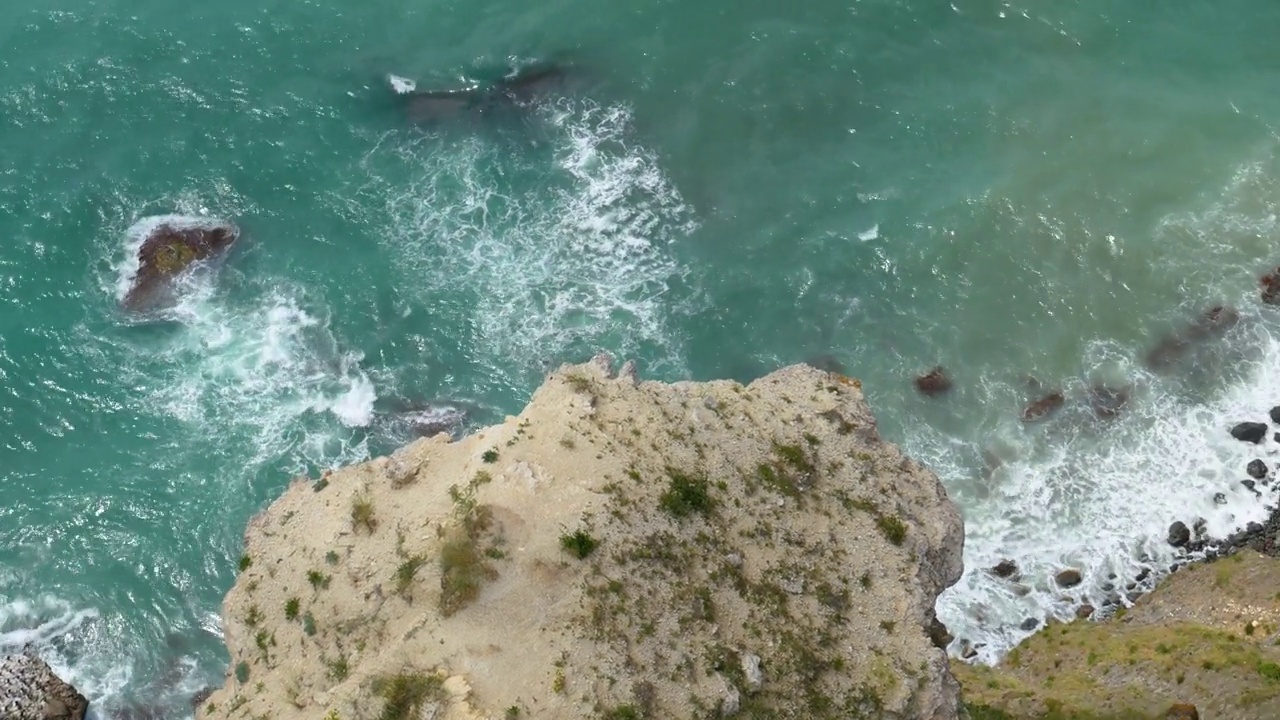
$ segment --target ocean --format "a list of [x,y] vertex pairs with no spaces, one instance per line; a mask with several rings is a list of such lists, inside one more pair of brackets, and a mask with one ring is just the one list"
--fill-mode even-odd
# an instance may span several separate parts
[[[645,379],[752,379],[791,362],[835,364],[862,380],[883,434],[939,474],[966,519],[965,577],[939,599],[939,617],[990,663],[1028,633],[1023,623],[1065,617],[1171,562],[1168,524],[1203,517],[1217,534],[1265,516],[1268,502],[1240,485],[1248,459],[1280,455],[1280,443],[1245,447],[1225,431],[1280,404],[1280,315],[1259,301],[1258,275],[1280,263],[1279,5],[1272,0],[1116,4],[1102,0],[869,0],[711,3],[451,2],[160,3],[153,0],[15,0],[0,30],[0,653],[32,643],[89,697],[99,720],[188,715],[191,692],[220,682],[227,663],[217,614],[234,578],[246,522],[294,477],[384,454],[406,439],[385,421],[396,408],[438,400],[466,404],[476,425],[518,412],[549,369],[603,352],[636,360]],[[175,215],[232,218],[244,234],[217,272],[194,278],[164,319],[143,321],[119,309],[149,217]],[[522,111],[415,127],[388,81],[393,74],[434,90],[494,82],[513,68],[547,59],[572,68],[573,88]],[[1148,352],[1216,305],[1236,307],[1241,319],[1224,334],[1196,341],[1172,367],[1150,368]],[[1130,388],[1119,416],[1100,420],[1088,405],[1090,387]],[[940,363],[955,381],[951,394],[921,397],[912,378]],[[1060,387],[1064,407],[1036,424],[1020,420],[1025,403]],[[1005,557],[1020,565],[1020,588],[984,571]],[[1065,566],[1083,571],[1083,585],[1064,592],[1050,581]]]

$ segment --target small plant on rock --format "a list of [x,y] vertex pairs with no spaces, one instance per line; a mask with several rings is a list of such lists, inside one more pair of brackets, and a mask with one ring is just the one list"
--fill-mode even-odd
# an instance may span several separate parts
[[570,554],[581,560],[589,556],[598,546],[598,541],[582,528],[573,533],[561,535],[559,540],[562,548]]
[[497,462],[499,454],[496,448],[492,448],[482,453],[482,459],[484,463],[489,464]]
[[363,527],[372,535],[377,526],[377,520],[375,516],[372,500],[365,496],[358,496],[352,499],[351,512],[352,528],[358,530]]

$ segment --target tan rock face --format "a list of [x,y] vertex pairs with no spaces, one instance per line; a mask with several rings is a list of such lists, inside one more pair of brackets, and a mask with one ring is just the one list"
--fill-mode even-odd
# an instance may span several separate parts
[[198,710],[202,718],[640,718],[956,718],[959,692],[944,655],[928,638],[936,595],[961,576],[962,522],[935,476],[880,439],[857,381],[802,365],[786,368],[744,387],[731,382],[661,384],[614,374],[603,361],[561,368],[538,390],[522,414],[462,440],[424,439],[382,458],[337,472],[318,482],[300,480],[249,525],[244,569],[224,604],[224,627],[232,659],[226,684]]

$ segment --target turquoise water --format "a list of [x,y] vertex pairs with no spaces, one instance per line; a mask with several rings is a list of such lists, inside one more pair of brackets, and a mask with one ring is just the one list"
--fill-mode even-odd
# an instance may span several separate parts
[[[189,8],[142,0],[68,3],[27,0],[8,6],[0,38],[0,650],[35,641],[90,697],[100,718],[122,718],[140,702],[182,715],[190,691],[220,680],[226,661],[216,619],[250,517],[297,475],[356,461],[395,446],[379,419],[394,402],[446,398],[475,404],[479,423],[518,411],[547,369],[603,350],[638,359],[646,378],[751,379],[781,365],[828,354],[864,381],[884,434],[938,471],[966,515],[966,577],[940,600],[941,617],[991,661],[1020,636],[1024,617],[1069,616],[1073,605],[1043,579],[1066,563],[1085,569],[1086,585],[1070,599],[1100,601],[1108,574],[1132,578],[1144,553],[1160,562],[1168,522],[1204,515],[1218,531],[1263,515],[1263,504],[1235,485],[1248,457],[1221,429],[1280,400],[1280,319],[1257,303],[1256,274],[1278,261],[1280,5],[1264,0],[1223,3],[991,2],[636,3],[610,8],[584,2],[222,3]],[[195,281],[166,322],[139,323],[118,311],[140,219],[168,213],[233,217],[245,234],[218,274]],[[410,127],[386,80],[391,72],[435,88],[495,79],[514,63],[556,55],[582,69],[580,89],[514,119],[425,130]],[[1151,374],[1141,360],[1158,339],[1218,302],[1238,306],[1243,322],[1174,373]],[[1078,400],[1086,382],[1133,383],[1135,397],[1119,421],[1099,425]],[[1021,425],[1027,375],[1068,390],[1068,407],[1045,424]],[[940,361],[957,380],[947,398],[917,397],[910,377]],[[1019,595],[980,571],[1007,555],[1022,564],[1028,591]],[[1003,464],[984,473],[983,451]]]

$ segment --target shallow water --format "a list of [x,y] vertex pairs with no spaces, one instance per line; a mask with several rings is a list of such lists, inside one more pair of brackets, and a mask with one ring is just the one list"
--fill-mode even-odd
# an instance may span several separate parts
[[[1280,5],[1262,0],[1203,6],[1121,7],[1101,0],[925,3],[898,0],[730,5],[386,2],[175,6],[138,0],[60,4],[23,0],[0,28],[0,423],[0,647],[37,642],[110,719],[135,700],[185,710],[185,696],[225,670],[217,617],[249,517],[297,475],[387,452],[397,439],[378,434],[380,412],[397,402],[446,399],[478,406],[477,423],[518,411],[547,369],[603,350],[638,359],[647,378],[749,378],[806,358],[829,354],[864,381],[884,434],[938,471],[966,516],[966,577],[940,600],[941,618],[991,660],[1021,636],[1022,619],[1070,615],[1074,601],[1101,600],[1108,574],[1134,578],[1142,555],[1161,565],[1168,523],[1203,516],[1217,532],[1262,515],[1264,505],[1237,484],[1249,455],[1224,429],[1280,402],[1280,321],[1257,301],[1256,274],[1277,261],[1280,97],[1274,92]],[[246,234],[219,271],[194,283],[165,323],[137,323],[117,311],[137,221],[163,213],[233,217]],[[580,91],[518,117],[425,131],[408,126],[385,77],[391,72],[431,88],[494,80],[515,62],[559,54],[585,70]],[[1152,374],[1141,361],[1158,340],[1220,302],[1240,308],[1242,322],[1173,372]],[[1132,384],[1133,401],[1116,421],[1097,423],[1082,402],[1088,383]],[[1022,425],[1029,377],[1067,391],[1067,407],[1046,422]],[[957,384],[947,398],[919,398],[910,377],[940,361]],[[1006,556],[1020,562],[1030,591],[1021,596],[981,571]],[[1046,579],[1068,563],[1085,570],[1086,582],[1066,600]],[[984,449],[1002,465],[984,474]]]

